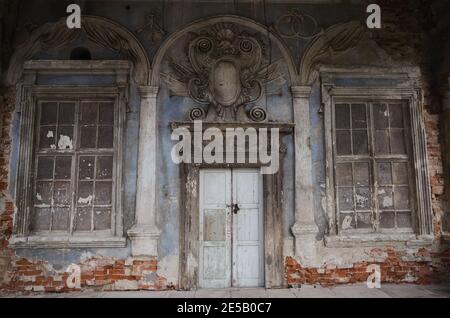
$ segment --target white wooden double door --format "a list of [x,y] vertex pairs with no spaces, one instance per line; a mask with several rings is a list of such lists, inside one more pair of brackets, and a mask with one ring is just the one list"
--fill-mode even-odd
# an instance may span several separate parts
[[199,248],[199,287],[208,288],[247,287],[264,286],[264,244],[262,200],[262,178],[259,169],[206,169],[200,171],[200,179]]

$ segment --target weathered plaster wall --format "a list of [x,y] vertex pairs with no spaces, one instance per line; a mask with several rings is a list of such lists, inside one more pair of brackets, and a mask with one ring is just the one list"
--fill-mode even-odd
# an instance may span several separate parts
[[[171,94],[163,84],[158,97],[158,126],[159,130],[158,177],[159,186],[158,195],[158,222],[162,231],[159,248],[159,259],[131,259],[129,247],[118,249],[73,249],[69,250],[29,249],[14,251],[8,248],[8,239],[11,234],[14,209],[14,190],[17,165],[19,115],[15,107],[13,90],[3,93],[0,102],[0,148],[0,273],[5,273],[5,288],[10,290],[67,291],[65,284],[67,266],[74,263],[82,266],[82,288],[115,289],[146,289],[169,288],[178,284],[178,273],[180,196],[179,169],[170,159],[170,151],[173,144],[170,140],[170,122],[185,119],[194,102]],[[287,151],[284,168],[283,200],[286,267],[287,284],[316,283],[342,283],[366,280],[365,266],[369,263],[381,264],[385,281],[428,282],[450,258],[439,244],[442,219],[448,209],[443,198],[444,188],[440,138],[440,114],[436,109],[430,96],[430,62],[424,60],[424,47],[428,35],[419,22],[420,7],[410,8],[400,1],[393,4],[388,2],[383,5],[384,23],[390,26],[372,34],[383,50],[373,50],[373,42],[335,58],[334,63],[350,66],[359,63],[364,66],[394,63],[420,65],[424,76],[422,86],[425,93],[425,119],[432,190],[436,242],[433,248],[408,248],[401,246],[363,248],[319,249],[320,267],[306,270],[294,257],[290,228],[294,222],[294,157],[292,136],[285,137]],[[279,17],[288,12],[292,5],[265,1],[219,1],[212,3],[201,2],[113,1],[109,3],[84,0],[82,7],[83,14],[103,16],[120,23],[133,32],[141,42],[152,60],[163,39],[152,42],[149,31],[138,33],[134,32],[146,24],[145,13],[153,11],[161,16],[158,21],[165,31],[164,38],[195,20],[219,14],[233,14],[250,18],[268,26],[274,25]],[[318,239],[321,240],[326,232],[328,222],[324,208],[325,163],[323,118],[320,112],[321,104],[320,88],[318,81],[313,88],[310,100],[311,146],[313,165],[315,219],[319,229]],[[139,125],[139,98],[136,86],[131,84],[126,126],[125,190],[124,229],[129,229],[134,221],[137,161],[137,140]],[[16,44],[27,41],[29,29],[64,16],[68,1],[41,0],[21,2],[17,23]],[[344,21],[364,19],[364,5],[321,5],[294,5],[315,18],[323,28]],[[68,59],[72,48],[79,46],[88,47],[94,59],[117,59],[119,55],[81,39],[69,46],[39,53],[35,59]],[[270,117],[281,122],[292,122],[291,99],[288,80],[280,95],[265,100]],[[41,77],[39,83],[88,83],[108,82],[109,78],[64,78]],[[297,65],[308,41],[294,38],[285,40]],[[334,80],[341,85],[358,86],[390,83],[366,79],[351,82],[338,78]],[[169,53],[178,58],[184,53],[185,42],[181,41],[174,45]],[[267,49],[272,60],[280,57],[277,48],[267,40]]]

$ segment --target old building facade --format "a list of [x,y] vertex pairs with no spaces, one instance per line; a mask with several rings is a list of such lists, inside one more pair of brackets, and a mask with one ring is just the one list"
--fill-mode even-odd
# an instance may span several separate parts
[[[57,292],[78,289],[110,290],[223,288],[233,286],[278,288],[303,284],[334,284],[366,281],[373,264],[381,270],[381,282],[426,283],[448,279],[450,227],[449,215],[450,69],[449,5],[444,1],[381,1],[382,29],[369,29],[366,24],[368,1],[215,1],[2,1],[1,5],[0,194],[0,287],[7,292],[34,291]],[[231,162],[224,159],[229,146],[225,136],[233,128],[255,133],[256,150],[251,148],[251,136]],[[68,29],[66,7],[73,2],[81,5],[81,28]],[[192,135],[182,149],[175,146]],[[215,160],[204,159],[208,148]],[[212,139],[218,146],[211,152]]]

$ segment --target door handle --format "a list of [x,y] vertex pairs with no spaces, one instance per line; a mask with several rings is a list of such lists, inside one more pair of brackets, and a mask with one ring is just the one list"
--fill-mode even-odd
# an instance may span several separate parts
[[233,213],[236,214],[237,214],[240,209],[237,203],[233,205]]

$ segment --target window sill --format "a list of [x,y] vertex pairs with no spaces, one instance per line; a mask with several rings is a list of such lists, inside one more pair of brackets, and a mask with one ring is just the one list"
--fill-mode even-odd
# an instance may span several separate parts
[[78,237],[70,236],[72,237],[64,236],[29,236],[27,237],[14,237],[10,239],[10,246],[15,249],[26,248],[97,248],[120,247],[126,247],[126,238],[122,237]]
[[325,236],[324,241],[326,247],[335,248],[367,247],[394,246],[408,246],[415,247],[428,246],[433,243],[433,236],[429,235],[424,235],[420,236],[413,234],[390,234],[378,233],[376,234],[359,234],[347,235]]

